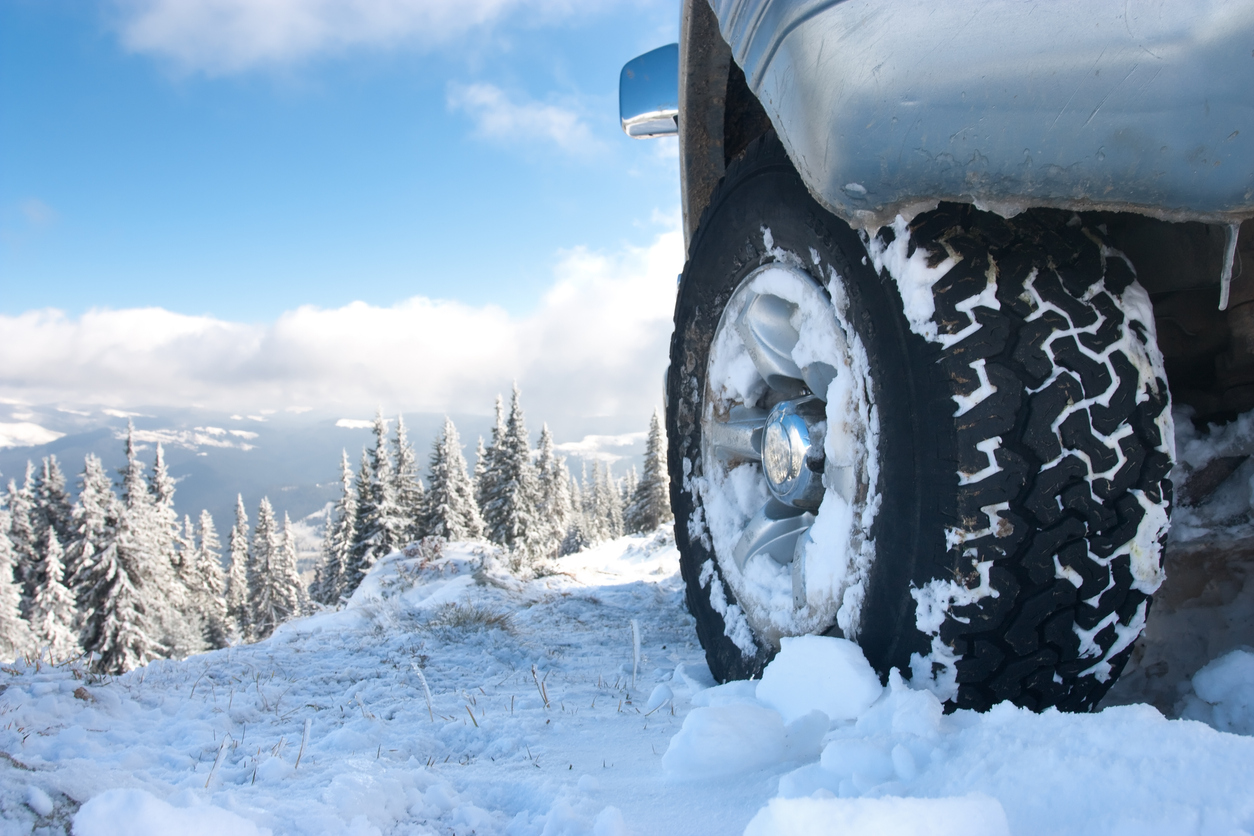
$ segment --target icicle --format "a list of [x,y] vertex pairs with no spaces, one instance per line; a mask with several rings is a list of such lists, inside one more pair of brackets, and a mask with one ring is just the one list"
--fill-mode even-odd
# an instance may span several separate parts
[[1221,282],[1219,310],[1226,310],[1229,302],[1230,288],[1235,258],[1239,229],[1239,224],[1233,223],[1227,225],[1227,232],[1224,263],[1220,278]]

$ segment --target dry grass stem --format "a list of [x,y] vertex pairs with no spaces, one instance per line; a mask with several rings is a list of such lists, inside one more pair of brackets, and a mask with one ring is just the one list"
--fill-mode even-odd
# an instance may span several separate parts
[[295,763],[294,770],[298,769],[304,752],[307,745],[311,727],[311,718],[305,718],[304,723],[302,737],[297,759]]
[[548,709],[550,706],[549,700],[544,682],[539,679],[536,667],[533,663],[531,669],[531,673],[538,691],[542,699],[545,708]]

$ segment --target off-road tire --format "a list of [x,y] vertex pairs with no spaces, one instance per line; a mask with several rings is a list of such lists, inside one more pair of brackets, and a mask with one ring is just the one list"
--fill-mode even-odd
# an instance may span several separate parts
[[[745,653],[729,638],[722,612],[737,605],[704,528],[699,484],[703,468],[701,421],[711,340],[727,301],[743,279],[781,249],[833,267],[849,300],[847,319],[866,348],[880,427],[878,486],[883,501],[871,531],[877,549],[855,638],[882,677],[893,667],[933,688],[950,707],[984,709],[1004,699],[1034,709],[1091,710],[1120,673],[1142,628],[1152,593],[1162,579],[1158,560],[1171,499],[1171,431],[1169,397],[1146,300],[1126,259],[1103,243],[1103,231],[1073,213],[1035,209],[1007,219],[963,205],[943,205],[908,224],[862,236],[813,201],[775,136],[768,133],[729,166],[694,234],[677,299],[667,390],[671,494],[688,605],[714,676],[721,681],[758,676],[773,651],[759,643],[756,653]],[[907,255],[923,250],[931,266],[953,257],[957,261],[931,288],[933,333],[907,319],[886,252],[908,234]],[[770,228],[775,250],[764,246],[762,229]]]

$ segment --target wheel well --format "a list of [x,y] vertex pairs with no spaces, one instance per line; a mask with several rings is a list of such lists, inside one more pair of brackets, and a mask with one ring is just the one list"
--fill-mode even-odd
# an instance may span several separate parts
[[1224,264],[1227,229],[1220,225],[1197,223],[1171,223],[1133,214],[1093,213],[1085,218],[1092,224],[1107,227],[1111,244],[1128,256],[1153,303],[1159,347],[1162,352],[1174,403],[1192,407],[1196,424],[1228,421],[1254,408],[1254,225],[1247,221],[1240,229],[1227,310],[1220,310],[1220,277]]
[[[1227,230],[1219,224],[1173,223],[1129,213],[1084,213],[1087,224],[1106,226],[1112,243],[1129,257],[1153,302],[1159,340],[1174,401],[1192,407],[1197,424],[1228,420],[1254,408],[1254,220],[1242,224],[1227,311],[1219,310],[1219,278],[1222,271]],[[686,243],[691,241],[698,222],[728,164],[773,126],[721,36],[716,18],[707,0],[683,0],[681,31],[680,131],[681,183]]]
[[731,60],[726,83],[723,136],[724,165],[729,164],[743,153],[752,141],[771,129],[772,125],[762,105],[748,87],[744,72],[735,62]]
[[690,242],[696,226],[728,164],[743,153],[750,143],[772,127],[764,109],[748,87],[743,71],[732,59],[730,49],[720,34],[717,20],[707,0],[684,0],[681,22],[680,61],[680,127],[681,183],[686,242]]

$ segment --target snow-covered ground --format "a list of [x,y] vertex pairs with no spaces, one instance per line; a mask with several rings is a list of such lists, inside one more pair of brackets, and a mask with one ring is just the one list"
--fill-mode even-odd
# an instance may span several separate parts
[[149,666],[114,680],[96,680],[67,667],[8,667],[0,679],[0,828],[4,833],[165,834],[619,834],[1235,834],[1254,830],[1254,706],[1254,653],[1230,652],[1193,677],[1194,714],[1213,723],[1169,719],[1147,704],[1110,707],[1095,715],[1034,714],[1004,704],[985,714],[943,714],[934,697],[894,679],[882,688],[854,645],[834,638],[792,639],[758,682],[714,686],[684,607],[673,542],[665,535],[627,537],[557,562],[559,573],[522,583],[505,572],[488,548],[458,543],[441,554],[394,555],[379,565],[345,610],[290,622],[266,642]]

